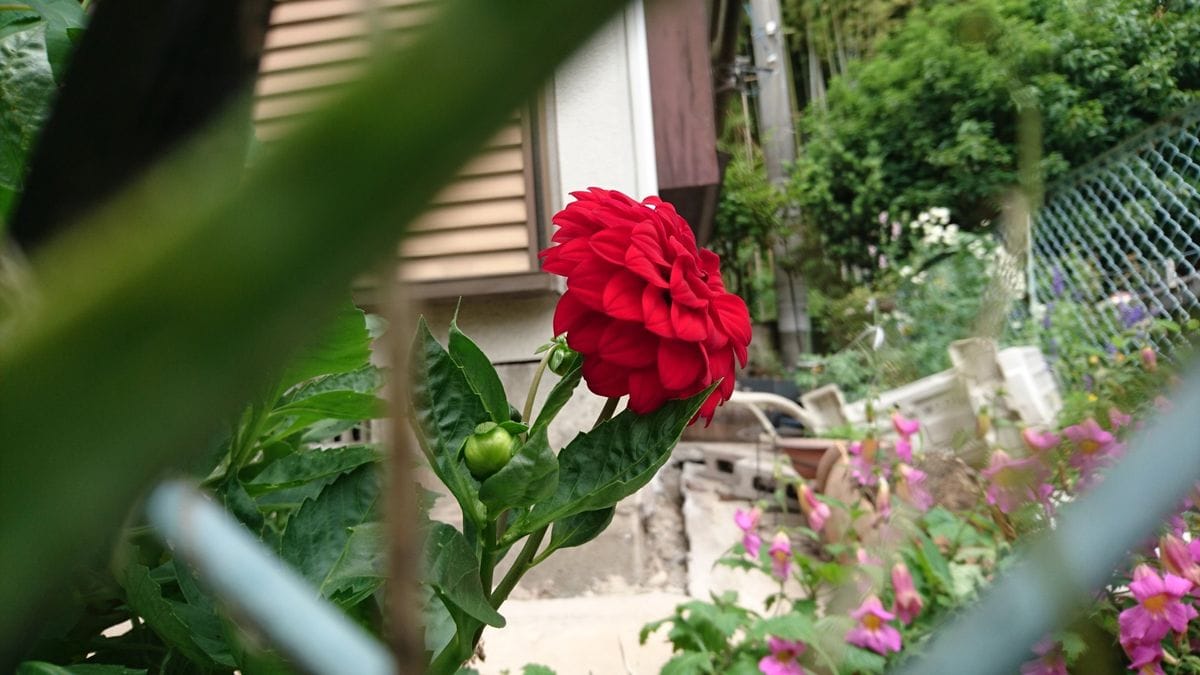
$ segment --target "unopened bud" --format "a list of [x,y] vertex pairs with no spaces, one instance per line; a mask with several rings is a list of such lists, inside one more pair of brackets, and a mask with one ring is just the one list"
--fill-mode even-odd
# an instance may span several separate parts
[[503,468],[510,460],[517,448],[518,439],[494,422],[484,422],[476,427],[473,435],[467,438],[464,447],[466,464],[472,475],[479,480],[485,479]]

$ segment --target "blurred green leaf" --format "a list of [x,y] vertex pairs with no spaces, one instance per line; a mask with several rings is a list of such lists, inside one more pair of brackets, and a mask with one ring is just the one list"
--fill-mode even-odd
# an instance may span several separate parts
[[17,668],[15,675],[146,675],[147,671],[143,669],[132,669],[116,665],[90,664],[80,664],[68,666],[60,666],[38,661],[27,661],[20,664]]
[[587,511],[569,516],[554,522],[547,550],[552,551],[581,545],[596,538],[611,524],[615,513],[615,505],[606,508],[592,511]]
[[[544,0],[452,0],[410,47],[379,62],[333,106],[268,152],[242,181],[215,180],[229,159],[203,140],[181,147],[178,155],[41,251],[32,263],[39,301],[22,306],[0,348],[0,434],[9,448],[38,448],[38,452],[7,452],[0,461],[0,550],[22,552],[9,558],[0,590],[0,634],[8,650],[48,590],[85,554],[109,541],[135,497],[166,468],[204,450],[223,424],[280,372],[314,328],[330,318],[352,280],[377,263],[394,259],[396,240],[473,153],[499,128],[566,56],[624,3],[613,1],[561,3]],[[247,121],[235,118],[214,127],[242,129]],[[455,58],[446,58],[446,44],[457,44]]]
[[5,221],[7,213],[24,187],[25,162],[48,112],[50,101],[55,91],[53,75],[46,55],[45,24],[28,15],[17,12],[0,12],[0,45],[0,228]]
[[385,415],[386,403],[374,395],[350,391],[328,391],[282,405],[271,412],[269,421],[275,425],[271,430],[271,440],[280,440],[321,420],[341,420],[354,421],[376,419]]
[[325,325],[315,341],[295,358],[281,377],[283,389],[316,377],[357,371],[368,363],[370,355],[370,338],[364,312],[348,302],[340,304],[331,320]]
[[[161,585],[152,577],[150,568],[135,562],[126,567],[121,582],[126,591],[126,600],[129,605],[164,643],[176,649],[190,661],[205,669],[217,669],[219,664],[197,643],[198,632],[181,614],[180,610],[185,604],[169,600],[163,597]],[[233,666],[232,661],[224,665]]]

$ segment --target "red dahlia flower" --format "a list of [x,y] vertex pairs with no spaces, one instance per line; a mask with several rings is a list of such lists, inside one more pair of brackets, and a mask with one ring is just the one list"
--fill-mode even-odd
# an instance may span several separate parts
[[630,396],[629,407],[639,415],[654,411],[669,399],[690,397],[719,379],[721,383],[698,412],[710,422],[716,407],[729,398],[734,388],[735,361],[744,367],[752,329],[744,300],[726,291],[721,279],[718,255],[698,247],[691,229],[670,204],[652,196],[640,203],[617,191],[593,188],[571,194],[577,199],[552,218],[558,228],[552,239],[557,245],[541,252],[545,271],[566,277],[567,291],[559,301],[554,318],[555,334],[567,333],[568,346],[583,355],[583,375],[591,392],[608,397]]

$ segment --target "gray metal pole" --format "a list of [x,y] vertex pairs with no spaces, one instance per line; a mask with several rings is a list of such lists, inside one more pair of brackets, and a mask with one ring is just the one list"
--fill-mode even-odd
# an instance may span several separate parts
[[[783,32],[779,0],[750,0],[751,32],[755,65],[758,72],[758,91],[757,104],[760,138],[768,178],[775,186],[782,187],[787,183],[786,168],[796,160],[796,142],[793,118],[793,97],[789,54]],[[800,242],[794,237],[778,244],[773,252],[781,358],[787,367],[794,367],[801,353],[811,351],[811,325],[807,310],[807,287],[800,273],[789,265],[790,251]],[[795,216],[786,211],[782,216],[790,221]]]

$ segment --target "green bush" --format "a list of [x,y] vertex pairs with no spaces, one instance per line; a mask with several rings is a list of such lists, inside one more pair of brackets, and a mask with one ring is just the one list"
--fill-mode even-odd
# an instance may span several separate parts
[[831,82],[826,109],[811,105],[803,117],[804,152],[794,168],[791,190],[824,254],[813,263],[868,265],[867,245],[881,244],[880,212],[914,213],[932,203],[949,206],[957,222],[973,227],[998,213],[1000,196],[1018,183],[1018,117],[1025,111],[1041,117],[1042,151],[1037,170],[1047,182],[1200,97],[1200,64],[1193,47],[1200,42],[1200,6],[1196,0],[1156,3],[1143,0],[1032,0],[969,0],[914,9],[897,32],[880,43],[876,53]]

